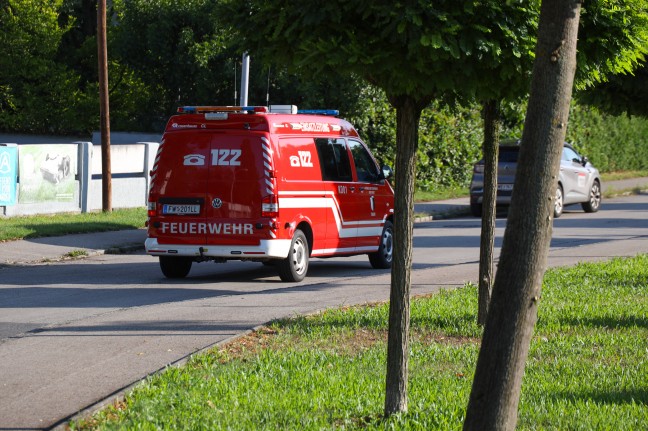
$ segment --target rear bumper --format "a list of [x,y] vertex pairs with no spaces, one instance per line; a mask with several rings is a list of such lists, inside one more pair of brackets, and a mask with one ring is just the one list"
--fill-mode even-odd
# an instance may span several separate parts
[[145,247],[147,254],[158,256],[173,256],[219,258],[236,260],[243,259],[287,258],[289,252],[291,240],[287,239],[261,240],[259,246],[239,246],[201,245],[159,244],[156,238],[147,238],[145,242]]
[[[510,205],[511,199],[511,192],[498,192],[496,199],[496,204],[501,205]],[[470,204],[483,204],[483,193],[475,194],[471,193],[470,198]]]

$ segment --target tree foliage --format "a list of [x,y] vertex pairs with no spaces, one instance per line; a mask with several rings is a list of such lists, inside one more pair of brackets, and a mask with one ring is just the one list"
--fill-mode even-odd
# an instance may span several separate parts
[[219,1],[213,0],[197,0],[178,2],[167,0],[117,0],[114,4],[118,25],[113,27],[112,54],[125,67],[133,71],[144,87],[148,89],[149,100],[145,108],[147,127],[161,128],[169,115],[178,105],[195,104],[214,104],[214,100],[221,100],[233,105],[233,70],[235,64],[232,54],[227,52],[218,23],[213,21],[211,12]]
[[78,77],[65,66],[57,61],[57,48],[68,27],[61,27],[58,22],[58,11],[62,1],[32,0],[2,0],[0,4],[0,44],[2,51],[0,58],[0,130],[45,133],[61,133],[77,114],[73,109],[76,101],[82,97],[78,84]]
[[[484,88],[519,75],[529,76],[529,59],[533,50],[532,38],[535,28],[534,9],[526,2],[517,0],[504,2],[465,2],[420,0],[415,2],[402,3],[366,1],[343,2],[285,1],[280,9],[273,1],[230,2],[230,24],[239,30],[237,38],[239,46],[252,52],[267,62],[290,65],[311,76],[339,69],[344,64],[344,70],[366,78],[389,94],[439,94],[461,88],[470,94],[478,84]],[[499,73],[485,76],[479,72],[485,69],[497,69]],[[475,67],[465,67],[465,62],[456,60],[473,58]],[[261,32],[249,32],[246,28],[267,28]],[[395,73],[402,77],[397,80],[392,79]]]
[[648,51],[648,2],[644,0],[597,0],[584,2],[579,33],[579,38],[577,58],[576,89],[581,90],[606,81],[612,76],[620,74],[627,74],[639,67]]
[[581,103],[596,106],[609,113],[614,114],[626,114],[630,116],[637,116],[648,117],[648,63],[644,63],[634,71],[613,76],[606,81],[579,93],[577,98]]

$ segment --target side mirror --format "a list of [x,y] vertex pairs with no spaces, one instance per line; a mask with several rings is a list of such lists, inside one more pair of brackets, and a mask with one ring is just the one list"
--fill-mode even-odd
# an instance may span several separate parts
[[383,177],[383,178],[388,180],[393,176],[393,172],[392,168],[386,165],[383,165],[381,169]]

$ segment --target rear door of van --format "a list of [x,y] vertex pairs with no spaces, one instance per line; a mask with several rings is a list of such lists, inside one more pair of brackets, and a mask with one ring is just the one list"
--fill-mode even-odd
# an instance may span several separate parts
[[267,229],[258,229],[254,226],[260,221],[262,210],[262,200],[264,196],[274,193],[274,185],[270,169],[264,168],[264,160],[268,163],[271,159],[272,152],[268,138],[260,134],[249,133],[243,134],[216,131],[212,134],[208,155],[208,179],[205,197],[205,215],[207,223],[206,245],[258,245],[261,238],[267,236]]
[[150,233],[162,244],[199,245],[258,245],[261,238],[266,238],[268,229],[258,229],[254,226],[260,221],[263,193],[270,193],[272,182],[268,180],[269,170],[264,169],[264,153],[271,153],[268,139],[259,134],[233,134],[223,131],[184,131],[166,133],[157,158],[150,198],[158,201],[158,216],[153,222]]
[[150,236],[157,237],[159,244],[171,244],[192,245],[205,243],[205,234],[199,232],[197,227],[205,223],[205,205],[209,173],[208,158],[212,135],[185,130],[166,133],[158,151],[151,181],[150,199],[157,202],[157,215],[149,229]]

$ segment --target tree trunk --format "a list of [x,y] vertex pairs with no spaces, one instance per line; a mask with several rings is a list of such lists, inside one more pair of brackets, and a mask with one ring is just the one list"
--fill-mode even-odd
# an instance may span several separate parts
[[397,121],[397,148],[395,172],[395,209],[394,232],[394,252],[391,277],[386,383],[385,416],[407,410],[407,394],[410,308],[410,291],[412,256],[413,210],[413,199],[415,180],[416,154],[418,143],[418,125],[422,110],[430,101],[420,101],[408,96],[390,97],[390,101],[396,109]]
[[483,155],[484,159],[484,174],[480,252],[479,273],[478,324],[483,325],[485,324],[491,297],[493,278],[493,258],[495,231],[497,186],[500,120],[499,115],[499,102],[495,100],[489,100],[484,103],[483,109],[484,125]]
[[511,206],[490,305],[463,430],[514,430],[517,420],[517,411],[524,368],[537,315],[537,310],[552,232],[553,203],[561,154],[567,123],[576,63],[576,42],[581,3],[576,0],[542,0],[538,40],[529,101]]
[[99,76],[100,114],[101,147],[102,161],[102,211],[107,212],[112,212],[111,156],[110,155],[110,131],[108,81],[107,45],[106,26],[106,0],[99,0],[97,11],[98,68]]

